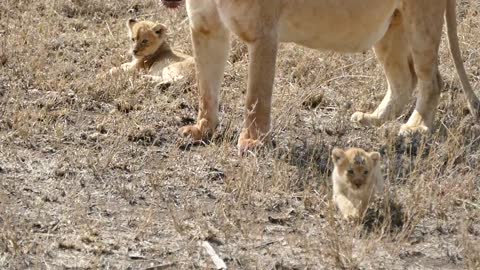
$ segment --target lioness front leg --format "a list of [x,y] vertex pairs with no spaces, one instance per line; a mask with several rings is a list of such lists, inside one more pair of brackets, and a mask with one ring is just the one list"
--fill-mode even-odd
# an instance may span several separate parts
[[192,0],[187,2],[187,9],[190,20],[192,41],[193,45],[196,69],[197,81],[199,92],[199,110],[196,124],[182,127],[178,131],[184,136],[188,136],[196,141],[206,139],[213,131],[218,123],[218,113],[219,101],[218,97],[225,67],[227,61],[229,45],[229,34],[220,19],[214,3],[208,0]]
[[388,89],[382,101],[373,113],[356,112],[352,115],[351,120],[366,126],[373,125],[380,125],[384,122],[392,119],[398,116],[410,99],[411,95],[416,83],[416,76],[413,70],[413,62],[408,44],[408,38],[406,34],[403,20],[404,16],[399,12],[395,12],[388,30],[384,37],[374,46],[374,51],[378,61],[382,64],[388,83]]
[[261,144],[263,139],[265,139],[270,129],[272,92],[275,73],[275,69],[278,41],[274,31],[270,31],[271,33],[260,36],[255,40],[248,43],[249,59],[249,65],[245,118],[243,128],[238,141],[238,146],[240,154],[250,150]]

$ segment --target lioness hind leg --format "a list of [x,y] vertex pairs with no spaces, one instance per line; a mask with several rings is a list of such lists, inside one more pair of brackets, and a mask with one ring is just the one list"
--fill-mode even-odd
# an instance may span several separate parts
[[440,94],[441,81],[438,70],[438,51],[442,33],[443,19],[446,7],[446,0],[419,0],[417,1],[410,1],[404,5],[403,9],[405,16],[405,23],[410,42],[415,71],[417,75],[419,90],[415,109],[406,124],[402,125],[400,132],[401,135],[407,135],[411,133],[418,132],[424,133],[430,131],[433,126],[434,118],[439,100]]
[[202,140],[209,136],[213,131],[218,123],[218,113],[219,101],[218,97],[228,55],[229,45],[229,33],[221,21],[213,1],[205,0],[191,0],[187,2],[187,9],[190,21],[193,47],[194,51],[197,80],[199,92],[199,110],[196,124],[182,127],[178,131],[184,136],[191,137],[194,141]]
[[351,116],[351,121],[359,123],[366,126],[373,125],[379,125],[388,120],[397,117],[409,100],[416,83],[416,76],[413,68],[413,64],[410,52],[402,14],[399,12],[395,12],[388,30],[384,37],[373,47],[378,61],[382,64],[388,83],[388,89],[382,101],[373,113],[356,112]]

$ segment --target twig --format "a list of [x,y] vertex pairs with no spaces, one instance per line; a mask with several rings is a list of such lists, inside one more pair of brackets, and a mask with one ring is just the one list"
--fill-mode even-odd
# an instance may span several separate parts
[[112,38],[115,38],[108,23],[106,21],[105,23],[107,27],[107,29]]
[[189,18],[188,17],[186,18],[180,22],[180,24],[184,24],[188,22]]
[[253,247],[255,248],[264,248],[275,243],[279,242],[283,240],[283,237],[282,239],[269,241],[266,242],[258,245],[256,246]]
[[217,254],[213,248],[210,244],[210,243],[206,241],[202,241],[201,244],[201,245],[205,250],[212,260],[215,265],[216,269],[227,269],[227,267],[225,263]]
[[462,199],[458,199],[464,203],[477,208],[480,209],[480,204],[476,204],[470,201],[469,201]]
[[176,264],[172,262],[170,263],[166,263],[162,264],[149,267],[145,268],[145,270],[161,270],[169,268],[175,265]]

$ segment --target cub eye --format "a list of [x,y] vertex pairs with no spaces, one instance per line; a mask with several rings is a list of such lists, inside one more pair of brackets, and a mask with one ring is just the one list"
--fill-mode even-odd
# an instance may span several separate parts
[[142,44],[147,44],[148,42],[148,40],[142,40]]
[[350,175],[353,175],[354,173],[355,172],[351,169],[350,169],[346,172]]
[[131,38],[131,41],[134,42],[135,42],[135,38]]
[[364,175],[368,175],[369,171],[367,170],[365,170],[364,173]]

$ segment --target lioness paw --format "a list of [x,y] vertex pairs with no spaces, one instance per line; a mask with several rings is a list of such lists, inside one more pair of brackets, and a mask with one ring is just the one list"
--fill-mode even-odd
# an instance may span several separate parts
[[179,131],[180,134],[185,137],[191,137],[194,141],[198,141],[202,140],[202,134],[199,128],[195,125],[188,125],[190,126],[185,126],[180,128]]
[[201,141],[207,137],[208,133],[208,125],[207,127],[208,121],[205,119],[200,119],[197,124],[185,126],[179,129],[179,133],[183,136],[186,137],[190,137],[192,140],[197,141]]
[[376,116],[375,115],[361,112],[355,112],[351,117],[351,122],[359,123],[360,124],[364,126],[375,126],[380,124],[380,119]]
[[[250,151],[252,151],[259,148],[260,147],[264,146],[264,144],[261,139],[257,138],[252,138],[252,137],[249,132],[248,129],[244,129],[241,133],[238,140],[238,152],[240,156],[244,155]],[[266,138],[262,136],[261,138]]]
[[420,134],[427,134],[431,131],[430,130],[427,126],[423,125],[417,125],[413,126],[408,124],[403,124],[400,129],[399,134],[401,136],[412,136],[412,135],[417,133]]
[[242,139],[241,137],[238,141],[238,152],[240,156],[245,155],[248,151],[252,151],[258,148],[259,147],[263,146],[263,144],[260,140],[252,139]]

